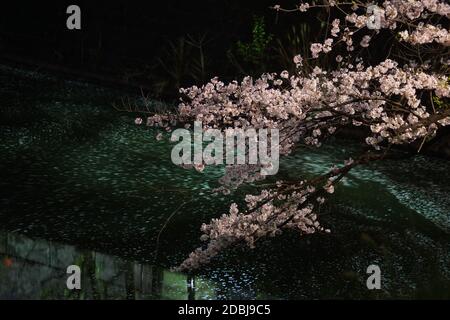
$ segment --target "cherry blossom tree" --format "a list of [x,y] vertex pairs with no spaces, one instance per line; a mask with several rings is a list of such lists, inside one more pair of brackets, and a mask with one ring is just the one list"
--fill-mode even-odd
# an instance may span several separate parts
[[[443,1],[433,0],[395,0],[379,2],[378,6],[361,1],[327,1],[303,2],[294,8],[272,7],[278,13],[308,14],[311,10],[329,10],[330,18],[327,35],[321,43],[311,43],[309,55],[292,57],[298,71],[294,75],[287,72],[262,74],[257,80],[247,76],[240,82],[224,83],[217,78],[200,87],[194,86],[180,91],[182,96],[178,112],[149,115],[147,125],[169,129],[180,124],[189,125],[194,121],[202,121],[204,129],[213,128],[230,131],[251,128],[270,128],[279,130],[280,155],[288,155],[296,148],[306,145],[320,147],[323,140],[344,127],[353,126],[364,128],[370,133],[364,138],[368,148],[367,152],[330,169],[327,174],[308,180],[299,179],[295,182],[278,181],[257,195],[247,195],[245,209],[232,204],[228,212],[201,227],[204,246],[196,250],[179,266],[179,270],[194,270],[208,262],[226,248],[233,245],[246,244],[252,249],[261,238],[275,236],[281,233],[283,229],[295,229],[302,235],[331,232],[321,226],[317,214],[317,208],[333,194],[336,185],[352,168],[388,157],[390,148],[396,145],[415,144],[421,146],[434,137],[440,128],[450,124],[449,46],[450,36],[448,28],[450,5]],[[241,184],[264,179],[255,166],[227,165],[218,192],[227,193]],[[379,41],[390,40],[390,47],[381,61],[375,63],[363,53],[380,47]],[[328,55],[337,62],[324,66],[318,64],[320,55]]]

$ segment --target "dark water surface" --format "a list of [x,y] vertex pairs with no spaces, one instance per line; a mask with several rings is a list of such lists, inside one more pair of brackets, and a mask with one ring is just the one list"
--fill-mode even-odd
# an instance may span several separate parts
[[[241,200],[245,192],[256,192],[256,186],[247,186],[228,196],[212,196],[209,191],[216,187],[223,168],[208,168],[202,173],[176,167],[170,160],[171,144],[155,140],[155,131],[135,126],[131,115],[117,112],[111,106],[122,94],[93,86],[51,78],[37,74],[0,67],[0,74],[0,277],[0,298],[85,299],[120,298],[167,299],[227,299],[260,298],[289,299],[326,298],[450,298],[450,163],[443,160],[418,156],[412,160],[392,160],[353,170],[337,190],[333,203],[322,212],[322,224],[332,229],[331,235],[315,235],[301,238],[293,231],[263,242],[254,251],[239,247],[228,251],[192,279],[186,275],[169,271],[199,245],[199,225],[226,212],[230,203]],[[280,178],[307,177],[326,172],[333,163],[341,163],[350,155],[357,155],[358,147],[347,141],[333,140],[320,149],[301,150],[294,155],[282,160]],[[67,291],[65,269],[70,263],[82,266],[83,288],[80,294]],[[380,265],[382,273],[382,290],[371,291],[366,288],[366,268],[372,264]],[[180,209],[157,238],[168,217],[182,205]],[[190,288],[191,279],[195,282],[196,291]]]

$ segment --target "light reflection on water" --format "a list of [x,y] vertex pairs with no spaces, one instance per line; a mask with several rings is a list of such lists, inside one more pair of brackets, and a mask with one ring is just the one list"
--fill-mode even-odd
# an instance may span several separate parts
[[[119,257],[108,255],[93,251],[85,250],[73,246],[37,239],[33,239],[14,233],[0,232],[0,299],[175,299],[180,300],[191,299],[214,299],[214,288],[211,283],[199,277],[190,277],[154,266],[126,260]],[[69,265],[78,265],[81,269],[81,290],[67,290],[66,281],[69,276],[66,272]]]

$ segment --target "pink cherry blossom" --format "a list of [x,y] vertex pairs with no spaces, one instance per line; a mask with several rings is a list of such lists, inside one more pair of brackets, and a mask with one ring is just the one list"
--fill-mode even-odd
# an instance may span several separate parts
[[[327,174],[308,180],[299,179],[293,182],[279,181],[255,195],[245,196],[246,206],[239,207],[233,203],[229,211],[201,227],[202,238],[207,243],[193,252],[180,266],[179,270],[192,270],[201,267],[229,246],[243,244],[253,248],[261,238],[275,236],[287,229],[294,229],[301,235],[331,232],[320,224],[317,210],[335,191],[339,182],[353,167],[383,159],[392,146],[424,142],[435,135],[440,128],[450,125],[450,110],[448,106],[450,95],[448,60],[449,33],[448,24],[434,22],[450,18],[450,6],[447,2],[435,0],[391,0],[381,2],[378,12],[380,27],[375,30],[371,29],[366,3],[357,2],[351,6],[329,1],[327,9],[346,13],[345,17],[334,19],[329,26],[331,37],[309,45],[312,58],[292,57],[299,71],[290,75],[287,71],[262,74],[259,78],[246,77],[239,81],[223,82],[217,77],[203,85],[180,89],[182,97],[177,113],[151,114],[146,124],[164,129],[177,124],[188,125],[201,120],[204,129],[213,128],[229,133],[244,129],[278,129],[280,133],[279,142],[280,155],[285,156],[304,145],[320,147],[324,140],[346,126],[364,127],[367,133],[363,140],[371,150],[358,157],[349,158],[340,166],[334,166]],[[435,52],[441,52],[441,58],[428,63],[422,62],[419,55],[406,64],[394,55],[372,66],[359,56],[358,51],[370,52],[372,44],[384,39],[378,37],[380,32],[391,32],[395,46],[409,48],[410,55],[425,51],[430,45]],[[226,194],[245,183],[263,180],[260,170],[263,164],[226,166],[224,175],[218,182],[222,185],[214,191]],[[339,63],[336,67],[318,65],[320,54],[329,55]],[[295,10],[303,12],[310,8],[325,6],[302,2]],[[445,107],[437,108],[433,103],[436,99]],[[308,71],[300,68],[307,61]],[[194,168],[203,172],[204,164]],[[275,5],[274,10],[288,10]],[[341,55],[347,49],[345,61]]]

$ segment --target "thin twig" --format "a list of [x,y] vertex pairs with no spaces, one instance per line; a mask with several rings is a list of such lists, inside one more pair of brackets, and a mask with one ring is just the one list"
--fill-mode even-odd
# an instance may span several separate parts
[[155,252],[155,261],[157,260],[159,249],[160,238],[164,230],[167,226],[170,221],[181,208],[187,204],[193,201],[193,196],[189,201],[183,202],[178,208],[173,211],[169,217],[168,217],[163,226],[160,230],[157,237]]

